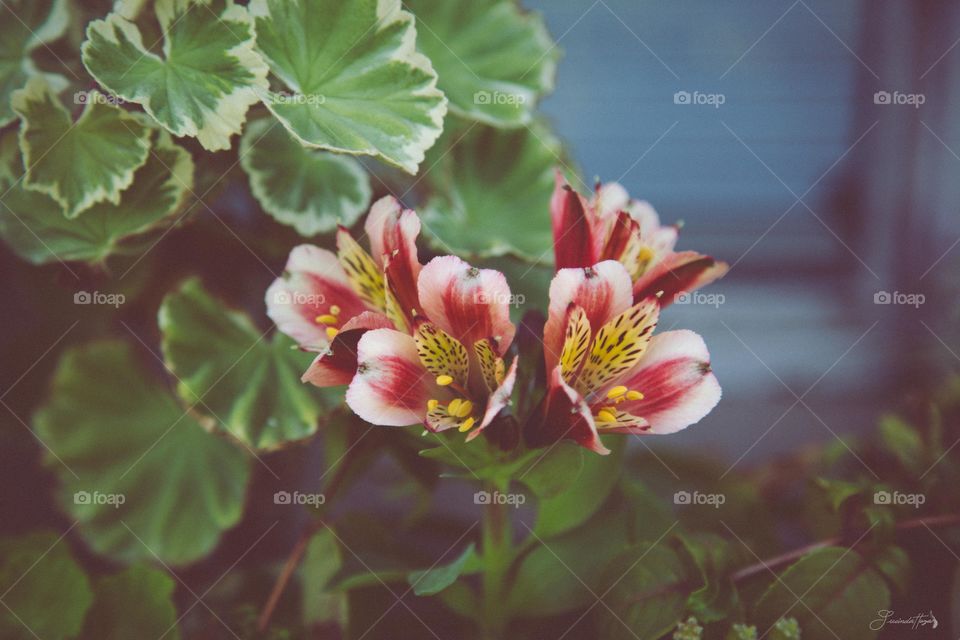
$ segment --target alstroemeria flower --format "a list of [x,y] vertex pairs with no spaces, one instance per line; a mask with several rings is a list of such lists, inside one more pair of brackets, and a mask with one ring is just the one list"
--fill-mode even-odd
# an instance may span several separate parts
[[416,284],[420,269],[415,242],[420,230],[420,220],[412,210],[403,210],[396,199],[388,196],[379,200],[372,206],[364,227],[371,249],[370,254],[354,239],[346,228],[340,227],[337,234],[337,253],[309,245],[296,246],[291,252],[282,277],[275,280],[266,293],[267,313],[282,332],[292,337],[304,349],[321,353],[302,378],[318,386],[347,385],[356,370],[356,345],[363,333],[371,329],[394,328],[404,331],[412,330],[414,318],[420,313],[416,292]]
[[423,268],[418,278],[418,300],[424,316],[416,318],[413,335],[387,328],[368,331],[359,340],[357,347],[357,371],[346,393],[346,402],[358,416],[373,424],[389,426],[404,426],[422,423],[433,432],[456,428],[474,438],[489,424],[510,399],[516,375],[517,360],[507,369],[503,357],[514,338],[515,328],[509,318],[510,291],[504,275],[493,270],[475,268],[455,256],[443,256],[434,259]]
[[525,438],[529,446],[547,446],[561,439],[570,439],[601,454],[609,453],[597,435],[604,433],[672,433],[693,424],[709,413],[719,400],[722,391],[710,367],[709,355],[701,337],[691,331],[669,331],[653,336],[661,305],[657,297],[646,297],[634,303],[631,277],[623,265],[611,259],[586,268],[560,269],[551,283],[549,314],[544,330],[545,362],[549,378],[546,395],[525,424]]
[[557,171],[555,191],[550,201],[556,269],[588,267],[605,260],[617,260],[627,269],[632,282],[633,301],[638,302],[650,296],[661,295],[662,307],[673,301],[676,294],[692,291],[722,277],[729,268],[726,264],[692,251],[674,252],[679,229],[675,226],[661,226],[657,213],[649,203],[630,199],[624,188],[616,183],[598,185],[595,193],[589,201],[574,190]]

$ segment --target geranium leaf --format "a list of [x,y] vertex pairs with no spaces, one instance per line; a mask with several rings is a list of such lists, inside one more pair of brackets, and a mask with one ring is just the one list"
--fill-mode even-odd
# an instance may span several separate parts
[[230,137],[240,132],[249,106],[257,102],[267,87],[267,66],[254,49],[254,33],[252,21],[246,9],[228,0],[157,0],[155,8],[156,16],[163,34],[163,58],[145,48],[140,29],[117,12],[87,25],[87,38],[82,47],[83,63],[94,78],[116,95],[143,106],[147,113],[174,135],[197,137],[203,147],[211,151],[231,148]]
[[[876,630],[870,628],[870,623],[877,618],[877,612],[889,608],[890,594],[884,580],[857,551],[838,547],[829,547],[809,553],[784,571],[769,587],[757,603],[756,610],[758,629],[765,631],[781,617],[792,616],[800,622],[804,640],[824,640],[828,638],[870,638],[876,636]],[[800,594],[804,597],[802,603],[797,601]]]
[[241,140],[240,161],[250,180],[251,190],[265,211],[281,223],[292,226],[302,235],[307,237],[333,230],[339,222],[346,226],[352,226],[367,207],[371,194],[369,179],[358,162],[351,158],[305,147],[273,119],[253,121],[247,128]]
[[256,19],[257,45],[272,70],[293,94],[272,93],[264,101],[285,127],[305,145],[345,153],[376,156],[414,175],[425,154],[440,134],[447,101],[436,85],[437,77],[428,59],[415,50],[416,31],[412,14],[402,10],[400,0],[252,0],[250,10]]
[[39,637],[45,640],[59,640],[73,637],[80,631],[85,615],[93,600],[87,576],[71,556],[68,541],[53,533],[37,533],[21,537],[0,539],[0,589],[5,607],[0,608],[0,637],[9,640],[34,640]]
[[[74,260],[99,261],[114,253],[129,253],[139,248],[179,211],[193,183],[194,164],[189,153],[173,143],[165,131],[157,130],[155,143],[145,164],[135,172],[133,184],[122,193],[119,205],[106,202],[95,205],[73,220],[65,218],[58,203],[45,194],[26,190],[17,179],[5,180],[0,170],[0,183],[6,193],[0,201],[0,235],[19,256],[35,264]],[[19,177],[23,167],[16,166],[8,172]],[[0,140],[0,149],[8,138],[16,137],[7,133]]]
[[94,601],[85,621],[80,640],[126,640],[130,638],[166,638],[176,640],[180,638],[175,607],[171,599],[175,585],[174,580],[164,572],[146,565],[138,564],[116,574],[99,578],[94,585]]
[[428,236],[438,250],[483,257],[510,254],[533,261],[547,261],[552,258],[549,204],[554,182],[553,168],[558,163],[559,142],[541,127],[511,131],[503,131],[477,125],[470,129],[428,175],[433,193],[426,205],[423,215]]
[[316,431],[322,407],[315,388],[300,381],[300,376],[310,363],[312,356],[292,348],[292,343],[278,332],[272,340],[266,339],[245,314],[228,309],[224,304],[207,294],[198,280],[191,279],[166,297],[160,309],[159,318],[165,360],[179,380],[177,390],[180,397],[198,413],[207,416],[233,436],[254,448],[274,448],[290,441],[308,437]]
[[45,460],[61,479],[61,500],[88,544],[99,553],[126,561],[159,559],[169,564],[182,565],[203,557],[214,547],[223,531],[237,523],[242,513],[250,462],[239,448],[205,431],[137,361],[129,344],[115,341],[103,341],[70,350],[62,358],[54,377],[49,401],[36,414],[33,427],[51,452]]
[[[14,91],[23,87],[29,77],[40,74],[30,56],[32,51],[43,44],[57,39],[64,33],[69,22],[67,0],[4,0],[0,5],[0,128],[15,120],[15,114],[11,106],[11,98]],[[44,77],[56,88],[63,89],[66,85],[66,79],[56,74],[44,73]]]
[[123,190],[131,185],[135,171],[147,161],[150,145],[150,129],[134,116],[101,99],[97,92],[92,92],[79,119],[74,123],[47,80],[37,77],[30,80],[25,88],[14,93],[11,106],[21,118],[20,143],[25,171],[23,182],[26,189],[47,194],[60,204],[67,218],[74,218],[95,204],[106,201],[118,204]]
[[439,76],[438,84],[450,102],[450,111],[459,116],[501,127],[512,127],[530,122],[538,97],[552,90],[559,51],[552,41],[539,14],[525,14],[512,0],[411,0],[408,5],[418,19],[417,47],[429,57]]

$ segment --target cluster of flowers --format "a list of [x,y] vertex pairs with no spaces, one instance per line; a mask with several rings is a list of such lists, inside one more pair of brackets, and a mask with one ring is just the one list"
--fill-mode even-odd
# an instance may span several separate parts
[[[284,273],[267,291],[268,314],[280,329],[306,350],[319,353],[301,379],[320,387],[347,385],[346,402],[359,417],[375,425],[400,426],[420,424],[433,433],[456,428],[470,441],[486,430],[510,402],[517,376],[516,329],[509,316],[511,294],[505,276],[496,270],[475,268],[452,254],[420,264],[416,244],[421,222],[414,211],[403,209],[397,200],[387,196],[373,204],[363,228],[371,246],[368,253],[344,227],[337,231],[337,254],[308,244],[293,248]],[[693,331],[677,330],[654,334],[660,310],[678,294],[694,290],[724,275],[728,266],[696,252],[675,252],[678,227],[661,225],[651,205],[631,199],[619,184],[599,185],[589,200],[571,188],[558,173],[551,205],[556,271],[549,290],[549,310],[542,337],[545,383],[538,405],[518,421],[526,446],[544,447],[566,438],[601,454],[608,452],[597,435],[608,433],[672,433],[698,421],[715,407],[721,395],[703,339]]]

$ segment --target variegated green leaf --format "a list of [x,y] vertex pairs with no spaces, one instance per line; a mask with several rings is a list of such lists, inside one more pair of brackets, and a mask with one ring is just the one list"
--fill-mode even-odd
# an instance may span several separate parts
[[146,162],[150,145],[150,128],[136,117],[111,104],[97,92],[91,92],[80,117],[73,123],[70,114],[45,79],[32,77],[25,88],[14,93],[12,106],[21,119],[20,144],[25,170],[23,185],[29,190],[47,194],[61,206],[66,218],[74,218],[97,203],[107,201],[115,205],[119,204],[122,191],[132,184],[135,171]]
[[530,122],[538,98],[552,90],[559,51],[551,39],[539,14],[524,14],[513,0],[409,0],[407,6],[415,13],[418,23],[417,47],[431,59],[439,77],[439,85],[450,102],[450,111],[460,116],[495,126],[510,127]]
[[256,21],[257,45],[273,72],[293,93],[269,93],[264,102],[290,132],[305,145],[346,153],[376,156],[413,174],[440,133],[447,100],[436,86],[437,78],[429,60],[415,49],[416,31],[412,14],[401,9],[401,0],[252,0],[249,8]]
[[163,34],[163,57],[150,51],[136,25],[123,17],[124,11],[113,13],[88,25],[87,38],[82,47],[83,63],[99,83],[120,97],[142,105],[149,114],[174,135],[196,137],[207,150],[230,149],[230,137],[241,130],[249,106],[257,102],[267,87],[267,66],[254,49],[254,34],[252,21],[246,9],[228,0],[156,0],[156,16]]
[[[66,0],[3,0],[0,4],[0,128],[16,119],[10,103],[13,92],[26,84],[28,77],[41,74],[36,68],[31,57],[31,52],[44,43],[57,39],[65,32],[69,20]],[[54,74],[42,74],[55,86],[60,89],[66,87],[66,80],[61,76]]]
[[[119,205],[106,202],[95,205],[73,220],[63,217],[59,204],[47,195],[25,189],[19,179],[22,170],[17,157],[11,158],[17,163],[10,168],[8,158],[0,169],[0,188],[4,194],[0,199],[0,235],[16,254],[35,264],[76,260],[99,261],[114,253],[128,253],[139,248],[179,211],[192,185],[194,165],[189,153],[173,143],[165,131],[157,130],[155,142],[145,165],[135,172],[132,185],[123,192]],[[10,139],[17,139],[12,131],[0,137],[0,158]]]
[[252,192],[265,211],[282,223],[292,226],[302,235],[307,237],[334,229],[338,222],[350,227],[367,207],[371,196],[369,178],[357,161],[348,157],[305,147],[274,119],[253,121],[247,128],[241,140],[240,158],[241,164],[249,177]]
[[561,152],[559,142],[544,128],[537,126],[508,131],[475,125],[464,135],[452,134],[439,144],[452,146],[428,175],[432,193],[423,212],[426,233],[436,247],[445,251],[484,257],[511,254],[532,261],[548,261],[552,258],[549,204],[554,182],[553,171]]

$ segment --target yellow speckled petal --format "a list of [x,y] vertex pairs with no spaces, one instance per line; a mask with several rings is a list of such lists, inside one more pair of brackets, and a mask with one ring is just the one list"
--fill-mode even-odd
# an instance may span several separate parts
[[337,257],[347,275],[352,287],[363,301],[375,309],[386,312],[388,308],[385,281],[382,269],[373,259],[352,237],[346,229],[342,228],[337,233]]
[[588,357],[574,385],[577,390],[586,395],[601,388],[605,384],[614,380],[619,376],[629,371],[642,357],[651,338],[658,319],[659,303],[655,300],[647,299],[631,307],[607,323],[597,332]]
[[491,392],[496,390],[503,381],[505,373],[505,365],[504,360],[497,355],[496,349],[491,339],[485,339],[475,342],[473,347],[478,359],[484,381],[487,387]]
[[561,370],[564,380],[570,383],[579,369],[590,345],[591,330],[589,320],[585,311],[582,307],[576,306],[569,315],[565,336],[560,358]]
[[467,351],[463,344],[431,323],[423,322],[418,327],[414,335],[419,358],[424,367],[431,373],[437,376],[449,376],[462,387],[466,387],[469,364]]

